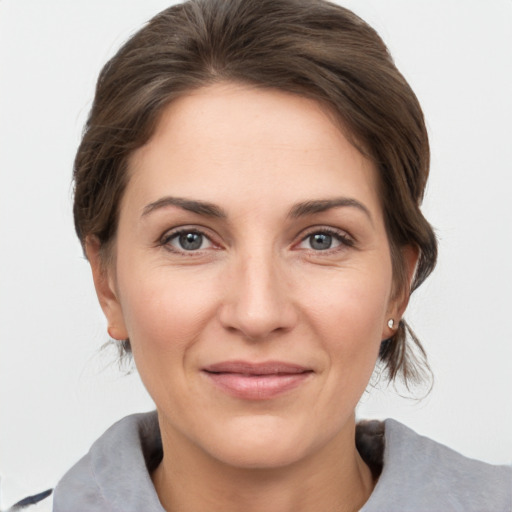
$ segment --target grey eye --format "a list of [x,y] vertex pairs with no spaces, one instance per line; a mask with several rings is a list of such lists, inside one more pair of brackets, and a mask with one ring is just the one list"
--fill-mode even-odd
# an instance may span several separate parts
[[309,236],[309,242],[312,249],[317,250],[326,250],[331,248],[332,246],[333,239],[332,235],[325,233],[316,233]]
[[204,238],[202,234],[191,232],[183,233],[178,236],[178,242],[181,249],[188,251],[192,251],[200,249],[202,247]]
[[185,228],[178,231],[176,230],[166,233],[162,238],[160,242],[162,246],[166,246],[171,251],[179,253],[201,251],[211,249],[215,246],[214,245],[208,236],[200,231],[191,228],[189,229]]

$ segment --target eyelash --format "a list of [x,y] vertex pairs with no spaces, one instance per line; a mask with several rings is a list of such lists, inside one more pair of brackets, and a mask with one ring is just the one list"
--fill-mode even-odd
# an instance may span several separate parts
[[334,228],[322,227],[313,227],[300,239],[299,244],[302,243],[314,235],[320,234],[332,236],[334,239],[340,243],[340,245],[336,247],[322,250],[316,250],[310,249],[311,252],[326,255],[334,253],[347,248],[354,247],[355,243],[354,239],[345,232]]
[[[292,246],[295,247],[306,241],[308,238],[319,234],[332,236],[340,245],[336,247],[320,250],[308,249],[311,253],[327,255],[337,252],[341,250],[355,246],[355,242],[353,238],[349,236],[346,232],[332,228],[324,227],[314,227],[301,237],[299,241]],[[200,229],[183,227],[165,233],[159,240],[158,245],[173,253],[184,256],[197,256],[203,254],[206,249],[191,250],[177,249],[170,244],[171,241],[185,234],[193,234],[200,235],[210,243],[215,248],[219,247],[206,232]]]
[[196,228],[191,228],[183,227],[175,230],[169,231],[164,234],[160,239],[158,245],[162,246],[167,250],[173,253],[184,256],[195,256],[204,252],[204,249],[192,250],[188,251],[184,249],[181,250],[172,246],[170,243],[173,240],[178,238],[182,235],[189,234],[193,234],[202,236],[206,240],[216,248],[216,244],[212,241],[212,237],[207,234],[203,231]]

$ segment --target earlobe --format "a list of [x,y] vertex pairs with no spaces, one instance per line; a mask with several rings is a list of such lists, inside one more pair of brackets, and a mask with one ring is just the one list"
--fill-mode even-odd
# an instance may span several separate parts
[[112,265],[108,265],[103,261],[101,253],[101,245],[96,236],[87,236],[85,244],[85,251],[90,264],[97,296],[101,307],[108,323],[108,332],[110,337],[117,340],[123,340],[128,338],[121,306],[116,292]]
[[395,333],[399,325],[408,304],[410,296],[410,292],[414,278],[417,264],[419,257],[419,250],[416,246],[410,245],[406,245],[400,249],[402,253],[402,260],[404,264],[404,277],[405,277],[403,289],[399,291],[391,302],[388,310],[388,314],[383,334],[383,340],[392,337]]

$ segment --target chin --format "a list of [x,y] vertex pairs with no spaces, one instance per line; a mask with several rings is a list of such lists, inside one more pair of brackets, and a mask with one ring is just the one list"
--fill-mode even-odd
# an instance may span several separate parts
[[314,451],[319,440],[309,440],[303,429],[298,426],[296,421],[292,426],[282,419],[269,416],[259,417],[240,418],[234,421],[232,425],[221,428],[210,437],[207,449],[214,458],[230,466],[248,469],[268,469],[285,467],[295,463]]

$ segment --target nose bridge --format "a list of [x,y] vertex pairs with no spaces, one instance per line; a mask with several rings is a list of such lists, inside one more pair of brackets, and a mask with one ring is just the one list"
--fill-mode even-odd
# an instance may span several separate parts
[[241,275],[239,276],[241,287],[240,301],[245,302],[247,310],[251,311],[255,314],[259,311],[267,309],[270,311],[271,306],[278,306],[280,302],[281,291],[280,288],[283,284],[282,275],[280,280],[277,262],[265,251],[260,251],[256,254],[245,257],[241,265]]
[[263,338],[276,331],[288,330],[293,324],[295,316],[287,282],[285,267],[271,247],[264,246],[250,250],[242,252],[234,263],[234,270],[224,306],[223,322],[227,328],[239,331],[246,337],[252,339]]

